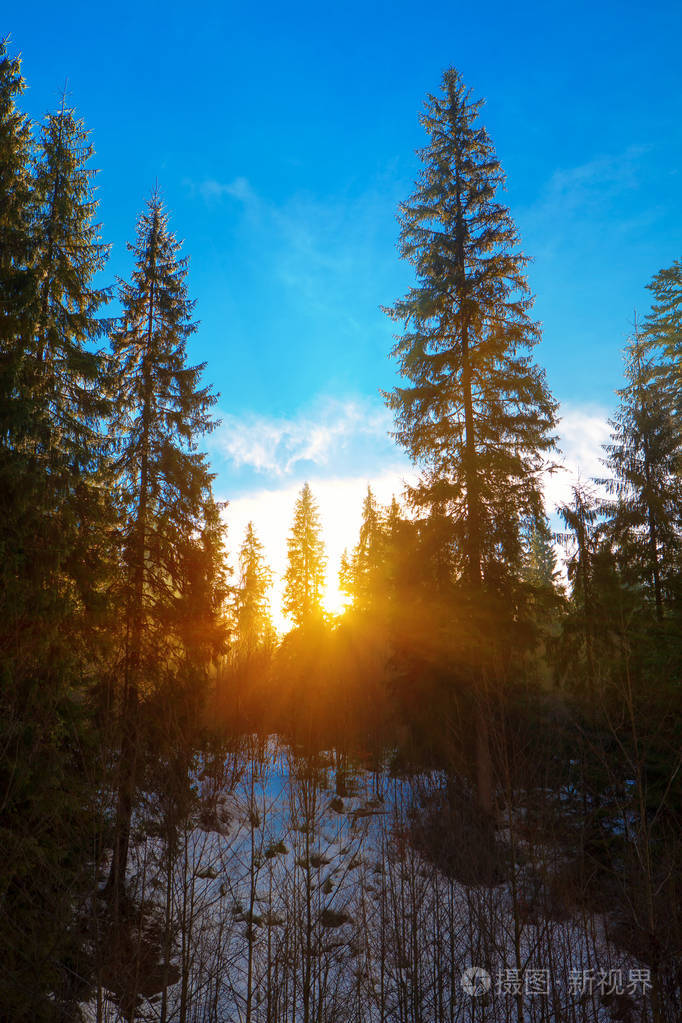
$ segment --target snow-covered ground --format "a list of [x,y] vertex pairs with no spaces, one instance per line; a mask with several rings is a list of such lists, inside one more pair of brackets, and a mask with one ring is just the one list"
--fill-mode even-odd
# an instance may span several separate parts
[[[436,868],[411,842],[412,810],[424,779],[390,777],[388,771],[344,770],[331,753],[306,760],[272,740],[253,755],[230,763],[224,772],[207,772],[197,778],[198,807],[180,829],[170,857],[162,835],[142,839],[134,846],[129,881],[135,899],[146,903],[146,941],[140,941],[135,1020],[210,1023],[314,1023],[433,1023],[461,1021],[500,1023],[585,1023],[641,1019],[647,980],[642,966],[607,941],[604,919],[594,913],[546,914],[529,911],[529,891],[537,889],[543,866],[520,841],[516,870],[498,885],[463,884]],[[105,988],[82,1007],[83,1019],[104,1023],[127,1018],[115,994]],[[152,970],[141,949],[155,947],[157,961]],[[164,955],[162,936],[171,922],[172,946]],[[509,822],[498,838],[509,840]]]

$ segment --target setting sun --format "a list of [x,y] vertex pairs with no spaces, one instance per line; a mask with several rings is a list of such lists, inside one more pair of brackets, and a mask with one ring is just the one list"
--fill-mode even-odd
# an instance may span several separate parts
[[349,602],[349,596],[340,590],[338,582],[338,574],[334,571],[328,569],[323,598],[323,604],[325,611],[332,615],[338,616],[342,615],[345,611]]

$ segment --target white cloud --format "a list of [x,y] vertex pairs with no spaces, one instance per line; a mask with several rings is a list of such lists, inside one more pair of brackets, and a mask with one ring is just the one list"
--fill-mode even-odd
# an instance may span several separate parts
[[392,424],[391,415],[385,407],[374,403],[349,400],[343,402],[327,399],[320,403],[314,412],[306,412],[290,418],[253,415],[241,418],[227,414],[222,416],[222,423],[211,442],[237,468],[247,467],[282,478],[292,474],[301,463],[311,463],[317,467],[332,466],[351,445],[374,443],[380,448],[385,446]]
[[570,500],[572,486],[579,482],[587,483],[594,478],[599,478],[608,474],[602,463],[604,453],[602,445],[608,441],[610,432],[607,411],[599,406],[582,407],[574,404],[563,404],[560,409],[559,442],[561,453],[557,460],[561,469],[548,477],[545,486],[546,509],[550,516],[554,514],[557,505]]

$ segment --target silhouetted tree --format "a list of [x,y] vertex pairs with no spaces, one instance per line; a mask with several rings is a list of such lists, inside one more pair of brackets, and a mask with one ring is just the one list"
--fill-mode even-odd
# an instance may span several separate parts
[[266,562],[263,546],[255,533],[253,522],[248,522],[239,555],[239,583],[235,592],[235,610],[238,656],[247,656],[274,641],[274,629],[271,616],[269,595],[272,584],[272,573]]
[[[520,521],[527,516],[538,517],[542,510],[541,475],[547,465],[543,455],[552,448],[556,406],[548,391],[543,370],[532,363],[529,352],[541,337],[538,325],[530,318],[531,299],[524,274],[527,259],[518,248],[518,236],[508,210],[495,198],[505,179],[489,136],[478,119],[481,102],[473,101],[458,72],[451,67],[443,74],[441,97],[429,95],[421,120],[430,140],[420,155],[423,166],[414,195],[400,207],[400,254],[414,265],[418,282],[387,313],[405,327],[392,352],[406,381],[386,397],[396,416],[398,439],[424,471],[410,495],[414,505],[444,509],[453,518],[460,541],[459,570],[475,603],[479,603],[487,581],[496,586],[503,566],[517,572],[521,559]],[[492,781],[486,753],[485,722],[480,718],[479,798],[486,809],[492,805]]]
[[[138,774],[140,701],[159,687],[161,678],[186,657],[182,594],[187,584],[187,543],[195,536],[206,536],[207,523],[219,533],[211,493],[211,477],[204,454],[196,450],[199,437],[216,426],[210,411],[217,398],[199,383],[203,365],[187,366],[187,343],[197,325],[191,320],[194,304],[188,297],[186,281],[188,261],[179,257],[180,244],[168,228],[168,219],[160,194],[155,190],[138,220],[136,243],[129,246],[136,259],[130,283],[120,282],[121,321],[111,340],[118,378],[118,464],[120,482],[123,556],[123,585],[120,597],[124,622],[124,646],[122,656],[121,737],[116,828],[109,883],[117,905],[124,890],[131,818]],[[210,573],[216,569],[213,551],[203,568]]]
[[317,505],[307,482],[303,486],[295,505],[293,526],[288,539],[288,565],[285,576],[285,587],[283,603],[284,613],[290,616],[297,626],[302,626],[307,620],[321,615],[326,562]]
[[350,559],[345,551],[341,566],[342,585],[352,598],[354,606],[361,611],[375,608],[383,596],[385,574],[384,567],[384,532],[381,509],[369,485],[363,502],[361,523],[358,541]]
[[676,436],[678,444],[682,449],[682,429],[680,422],[682,409],[682,259],[678,259],[671,266],[658,272],[648,286],[654,298],[651,310],[645,320],[643,333],[647,348],[656,350],[660,366],[657,371],[662,387],[676,414]]
[[84,126],[66,106],[46,117],[34,148],[28,122],[15,105],[23,89],[18,60],[9,58],[5,42],[0,47],[0,648],[3,654],[0,693],[0,785],[2,792],[0,891],[0,1005],[12,1020],[58,1018],[74,995],[82,940],[74,916],[87,888],[86,871],[97,823],[91,723],[86,714],[88,692],[99,670],[97,623],[109,505],[102,473],[104,450],[101,421],[108,409],[101,357],[94,348],[103,325],[96,316],[107,295],[92,282],[105,263],[107,248],[100,243],[89,161],[92,151]]
[[625,352],[626,386],[619,391],[620,405],[615,418],[611,420],[612,432],[606,462],[615,477],[603,481],[613,498],[604,505],[626,575],[633,582],[643,584],[651,594],[657,618],[662,621],[664,609],[664,587],[679,568],[680,540],[679,527],[682,492],[679,473],[680,450],[670,392],[656,366],[646,355],[644,344],[635,324],[635,333]]

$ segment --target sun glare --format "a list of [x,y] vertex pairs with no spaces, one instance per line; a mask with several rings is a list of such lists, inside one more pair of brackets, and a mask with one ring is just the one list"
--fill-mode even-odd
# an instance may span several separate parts
[[341,615],[345,612],[349,599],[347,595],[339,589],[338,580],[328,572],[326,580],[323,602],[324,608],[326,612],[332,615]]

